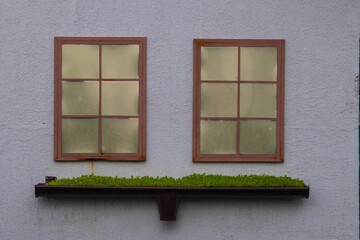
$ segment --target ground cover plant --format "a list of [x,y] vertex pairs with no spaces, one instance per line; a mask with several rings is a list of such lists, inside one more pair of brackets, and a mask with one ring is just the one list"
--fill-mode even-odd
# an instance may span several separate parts
[[57,179],[45,184],[49,185],[72,186],[106,186],[129,187],[306,187],[303,181],[299,179],[294,179],[286,176],[278,177],[266,175],[245,175],[229,176],[223,175],[201,174],[193,174],[179,178],[167,177],[151,177],[147,176],[137,177],[132,176],[127,178],[123,177],[118,177],[98,176],[91,174],[93,175],[84,175],[80,177],[72,178],[65,178]]

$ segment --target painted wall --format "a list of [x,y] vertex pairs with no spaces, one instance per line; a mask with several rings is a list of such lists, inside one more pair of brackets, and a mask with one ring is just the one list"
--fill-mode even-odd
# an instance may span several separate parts
[[[358,99],[354,80],[358,70],[360,19],[360,2],[356,0],[293,1],[289,0],[257,1],[227,1],[211,0],[177,1],[173,0],[153,1],[65,1],[46,0],[22,1],[0,0],[0,7],[0,217],[0,239],[213,239],[325,239],[358,239]],[[90,162],[53,162],[53,36],[143,36],[148,38],[147,111],[147,161],[143,163],[96,162],[93,170],[95,174],[116,176],[145,175],[158,176],[168,175],[179,177],[192,173],[243,174],[260,174],[285,175],[301,178],[312,187],[309,200],[185,200],[181,201],[177,222],[160,222],[155,201],[150,199],[47,199],[34,197],[34,184],[44,181],[45,176],[71,177],[92,173]],[[279,164],[192,164],[192,38],[286,39],[285,108],[285,163]]]

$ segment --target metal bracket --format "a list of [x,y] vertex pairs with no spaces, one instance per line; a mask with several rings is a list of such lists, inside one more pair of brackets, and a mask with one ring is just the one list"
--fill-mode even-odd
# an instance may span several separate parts
[[157,195],[157,203],[158,209],[160,216],[160,220],[163,221],[176,221],[176,216],[179,203],[179,197],[177,193],[175,192],[162,192]]
[[51,176],[46,176],[45,179],[45,183],[48,183],[57,179],[57,177]]

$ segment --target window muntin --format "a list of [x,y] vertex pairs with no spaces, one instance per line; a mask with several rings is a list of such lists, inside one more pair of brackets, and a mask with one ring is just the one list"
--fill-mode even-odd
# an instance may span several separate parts
[[111,160],[124,160],[128,161],[145,160],[146,152],[145,140],[146,108],[146,38],[111,38],[55,37],[55,145],[54,150],[55,160],[84,160],[88,159]]
[[284,150],[283,132],[284,114],[284,40],[234,40],[212,39],[194,39],[194,99],[193,142],[193,161],[204,162],[282,162]]

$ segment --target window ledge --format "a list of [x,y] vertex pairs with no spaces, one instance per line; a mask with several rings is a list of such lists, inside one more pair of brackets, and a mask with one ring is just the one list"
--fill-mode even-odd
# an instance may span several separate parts
[[[35,184],[35,196],[38,197],[44,196],[45,197],[105,197],[109,198],[128,197],[153,198],[157,198],[157,204],[160,216],[160,220],[165,221],[175,221],[180,198],[278,198],[283,199],[308,198],[309,196],[310,187],[226,187],[223,188],[219,187],[119,187],[97,186],[51,186],[44,183]],[[47,180],[52,178],[46,177]]]

